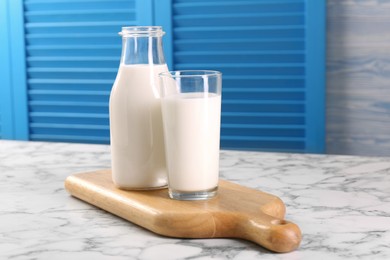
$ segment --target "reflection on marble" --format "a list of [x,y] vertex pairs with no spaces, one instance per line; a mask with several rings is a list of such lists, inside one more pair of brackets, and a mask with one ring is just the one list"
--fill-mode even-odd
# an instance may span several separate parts
[[232,151],[221,151],[221,177],[248,186],[278,195],[287,205],[287,218],[300,226],[303,233],[303,240],[299,250],[285,254],[274,254],[250,242],[232,239],[177,239],[163,237],[150,232],[68,195],[63,187],[64,180],[69,174],[110,167],[109,147],[101,145],[0,141],[0,259],[209,259],[344,259],[348,258],[371,259],[390,259],[390,158],[264,153]]

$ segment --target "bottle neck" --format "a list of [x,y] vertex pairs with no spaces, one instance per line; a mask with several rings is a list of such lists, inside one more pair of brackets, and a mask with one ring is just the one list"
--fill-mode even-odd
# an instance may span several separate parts
[[162,36],[144,36],[140,37],[136,36],[128,36],[122,38],[122,49],[121,64],[127,65],[146,64],[165,64],[165,60],[163,52],[162,41]]

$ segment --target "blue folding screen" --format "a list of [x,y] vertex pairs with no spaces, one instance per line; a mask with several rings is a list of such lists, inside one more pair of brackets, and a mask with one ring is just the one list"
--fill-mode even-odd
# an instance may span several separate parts
[[[104,143],[109,143],[108,110],[109,93],[117,71],[120,56],[121,42],[117,33],[123,25],[162,25],[167,33],[164,39],[166,58],[171,69],[213,69],[223,71],[223,93],[221,143],[223,148],[310,152],[322,152],[324,148],[324,83],[325,1],[297,0],[108,0],[54,0],[50,1],[34,0],[0,0],[3,5],[7,5],[14,18],[20,16],[18,21],[8,20],[9,27],[19,23],[24,30],[18,36],[23,45],[10,52],[19,52],[24,58],[25,80],[24,89],[15,92],[15,84],[5,83],[12,87],[4,88],[1,93],[12,93],[13,104],[8,104],[0,96],[0,121],[3,116],[5,107],[17,106],[20,114],[25,110],[27,115],[23,123],[21,119],[13,121],[14,129],[19,129],[20,134],[10,137],[22,139],[38,140]],[[16,118],[16,114],[7,113],[4,118]],[[7,33],[2,30],[2,37],[7,37]],[[8,67],[3,61],[1,67]],[[0,125],[3,130],[4,119]]]

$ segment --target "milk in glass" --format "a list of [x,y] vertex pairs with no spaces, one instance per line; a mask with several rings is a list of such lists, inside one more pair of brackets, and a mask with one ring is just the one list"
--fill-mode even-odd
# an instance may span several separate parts
[[166,147],[167,154],[169,154],[168,160],[169,178],[169,185],[171,189],[178,191],[190,192],[194,191],[209,190],[217,187],[218,183],[219,159],[221,95],[209,93],[207,98],[203,98],[204,93],[183,93],[171,96],[162,99],[162,105],[164,120]]

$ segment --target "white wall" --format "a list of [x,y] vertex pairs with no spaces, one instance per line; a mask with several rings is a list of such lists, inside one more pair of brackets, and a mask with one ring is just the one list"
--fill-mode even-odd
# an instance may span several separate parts
[[328,15],[327,80],[327,152],[338,154],[374,155],[385,155],[390,156],[390,0],[328,0]]

